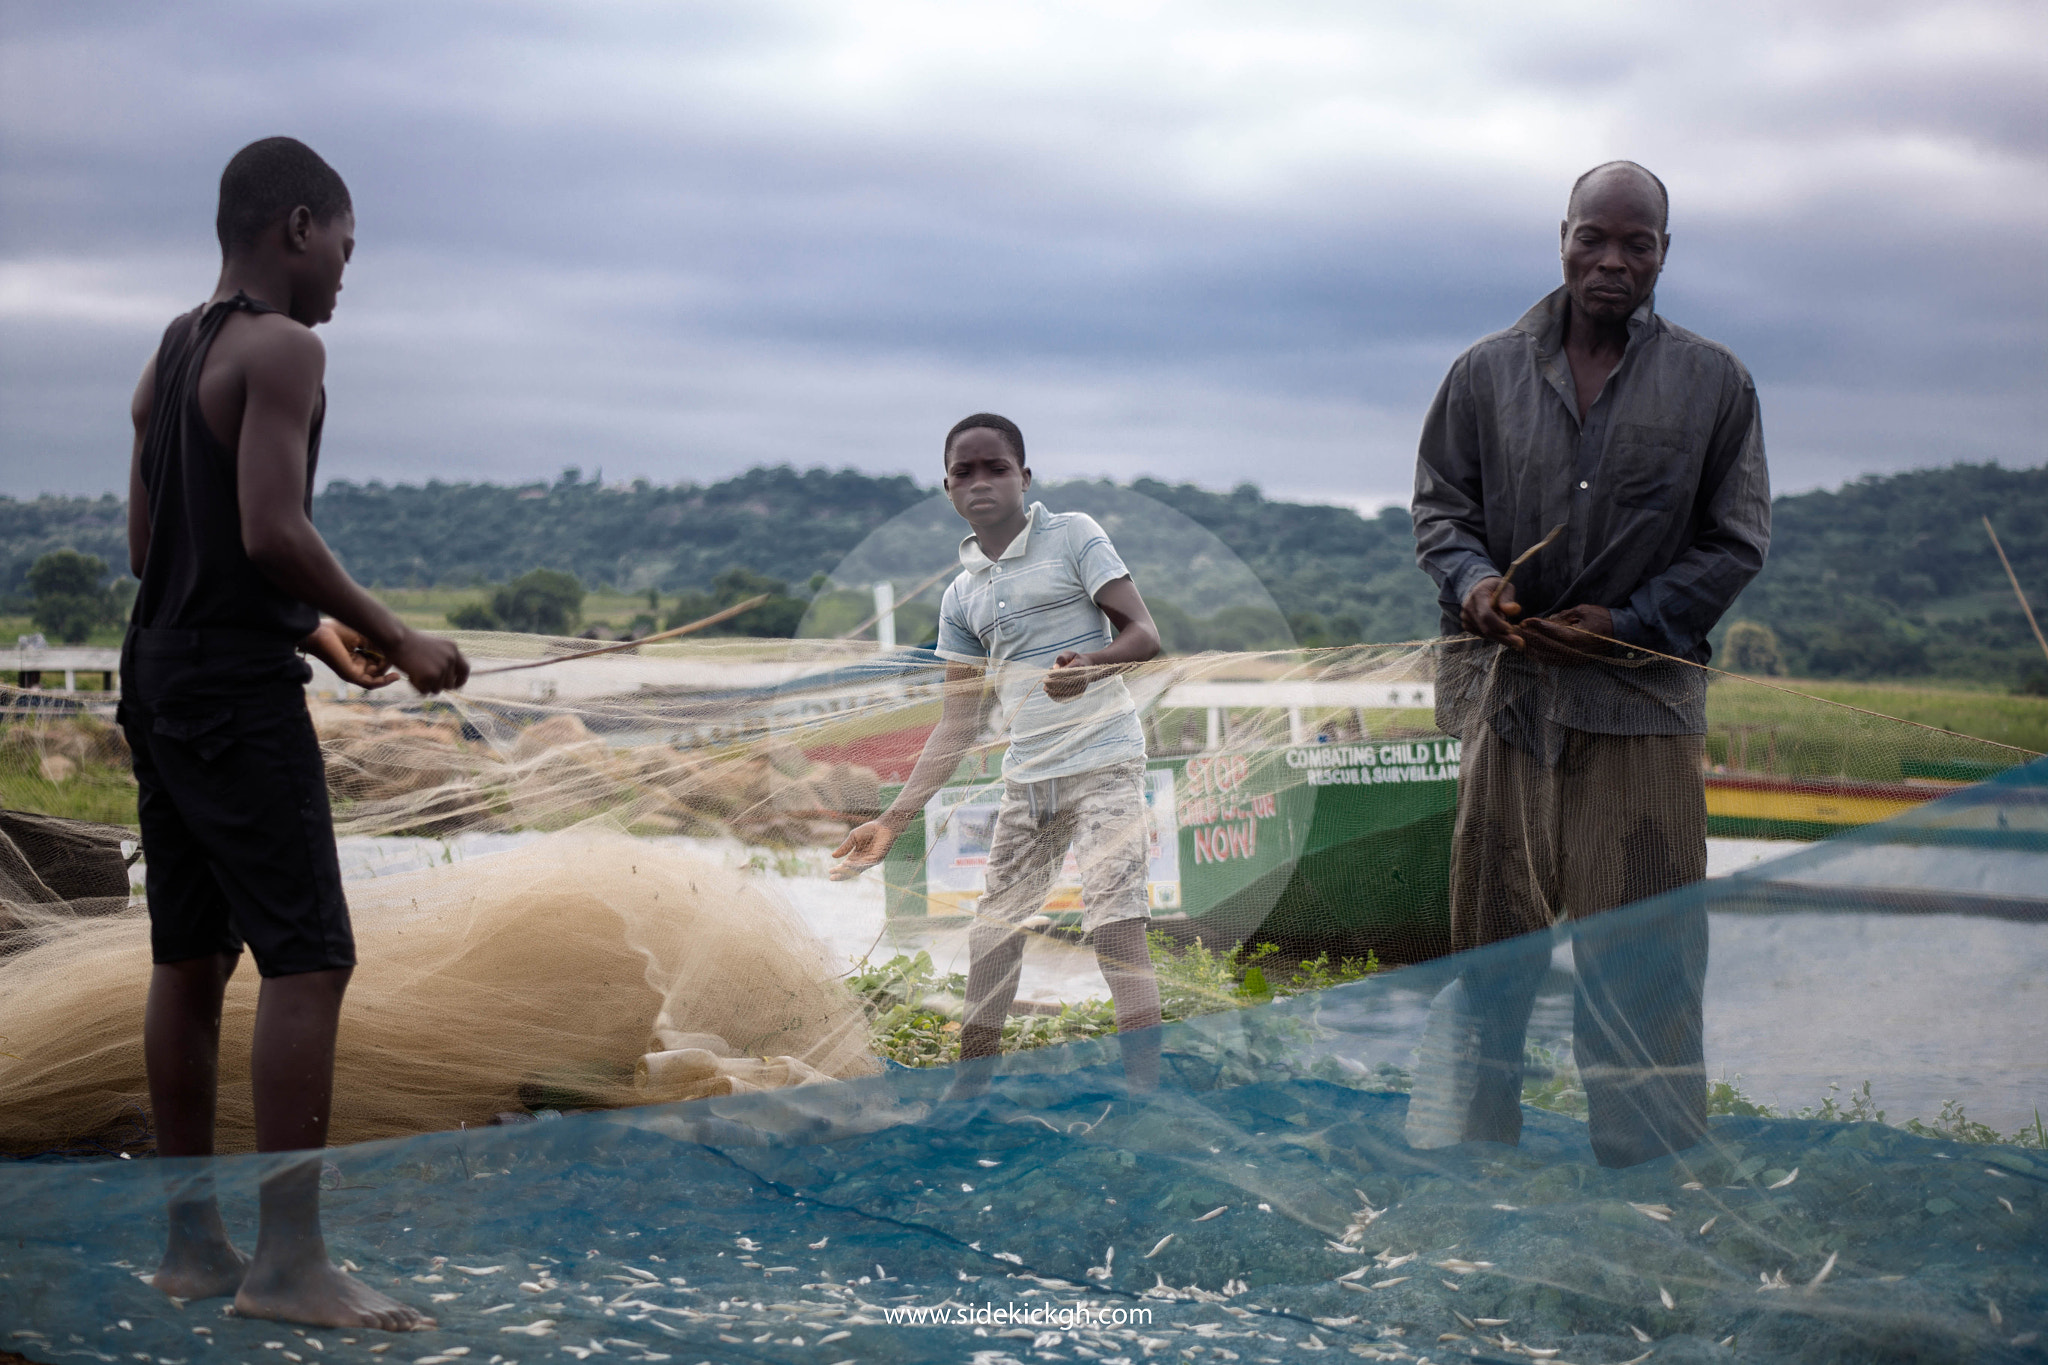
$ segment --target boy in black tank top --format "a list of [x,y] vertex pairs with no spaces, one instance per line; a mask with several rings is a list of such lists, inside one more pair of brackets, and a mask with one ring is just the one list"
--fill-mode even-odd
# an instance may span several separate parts
[[[223,992],[246,942],[263,977],[251,1061],[259,1149],[272,1153],[325,1147],[338,1013],[356,957],[341,888],[321,755],[305,704],[303,650],[362,687],[383,686],[402,672],[422,693],[462,686],[469,666],[451,642],[413,632],[346,576],[308,518],[324,405],[324,349],[310,328],[330,319],[353,242],[353,209],[341,178],[303,143],[275,137],[245,147],[224,170],[217,224],[225,262],[212,299],[171,324],[136,388],[128,531],[132,569],[141,583],[125,646],[120,719],[134,753],[154,958],[145,1025],[145,1053],[160,1156],[211,1155]],[[205,1176],[173,1186],[168,1251],[152,1283],[181,1299],[233,1294],[239,1314],[326,1326],[412,1330],[432,1321],[349,1277],[329,1263],[318,1217],[318,1155],[278,1166],[261,1184],[261,1225],[253,1257],[232,1246]]]

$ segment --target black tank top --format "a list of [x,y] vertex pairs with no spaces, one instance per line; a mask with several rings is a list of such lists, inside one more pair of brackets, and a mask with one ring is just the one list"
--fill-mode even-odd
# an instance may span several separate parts
[[[140,475],[147,497],[150,539],[130,629],[231,629],[276,635],[289,646],[309,635],[319,625],[319,612],[274,585],[249,558],[243,546],[235,453],[226,449],[206,424],[197,393],[206,355],[228,316],[235,312],[266,313],[280,311],[238,292],[233,298],[204,306],[174,320],[165,331],[156,360],[154,399],[140,457]],[[306,476],[306,507],[309,517],[325,406],[324,388],[309,431]]]

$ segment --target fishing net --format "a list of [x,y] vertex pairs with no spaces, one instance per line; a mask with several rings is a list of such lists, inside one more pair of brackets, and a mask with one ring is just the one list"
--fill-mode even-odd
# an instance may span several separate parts
[[[1083,932],[1082,868],[1059,850],[1028,943],[1000,1063],[956,1068],[970,929],[979,923],[1009,720],[981,694],[977,743],[875,871],[832,883],[827,850],[893,799],[939,715],[945,680],[919,615],[957,537],[936,508],[912,509],[817,589],[803,639],[682,640],[589,657],[590,641],[471,634],[474,682],[448,699],[313,691],[361,961],[344,1012],[324,1210],[334,1255],[441,1322],[408,1360],[558,1360],[1288,1360],[1327,1349],[1380,1360],[1997,1360],[2041,1357],[2048,1069],[2048,770],[2028,753],[1641,654],[1548,668],[1468,642],[1296,649],[1262,589],[1200,532],[1105,498],[1093,507],[1183,651],[1124,675],[1149,751],[1129,834],[1142,849],[1163,1029],[1116,1036]],[[171,1163],[152,1159],[139,1043],[148,933],[118,730],[45,694],[10,693],[0,759],[8,815],[0,860],[0,1146],[0,1346],[38,1361],[368,1359],[376,1333],[298,1332],[150,1290]],[[221,1151],[247,1152],[251,971],[231,988],[222,1051]],[[253,1236],[255,1186],[272,1159],[244,1153],[209,1162],[235,1235]],[[879,583],[896,610],[897,643],[875,641]]]

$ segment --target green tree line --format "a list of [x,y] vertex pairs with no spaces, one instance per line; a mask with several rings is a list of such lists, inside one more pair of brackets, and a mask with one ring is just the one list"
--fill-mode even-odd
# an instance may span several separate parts
[[[555,631],[576,624],[585,585],[654,594],[637,631],[689,621],[763,591],[772,599],[730,626],[734,633],[790,634],[827,572],[872,530],[931,494],[909,477],[762,467],[714,484],[603,484],[572,469],[548,485],[330,483],[315,500],[315,522],[353,572],[373,586],[476,586],[475,625]],[[1959,677],[2048,689],[2048,674],[1980,520],[1989,514],[2037,608],[2048,607],[2048,470],[1962,464],[1855,481],[1839,489],[1776,498],[1771,559],[1716,633],[1719,647],[1740,622],[1762,630],[1733,633],[1743,667],[1807,677]],[[1439,628],[1433,587],[1415,566],[1410,521],[1405,507],[1362,516],[1347,508],[1272,500],[1248,483],[1226,493],[1143,478],[1130,485],[1210,530],[1260,577],[1299,644],[1423,638]],[[41,557],[61,548],[123,564],[124,503],[110,497],[0,500],[0,608],[26,616],[36,600],[30,573]],[[1182,620],[1172,611],[1160,622],[1170,648],[1256,648],[1275,642],[1272,619]],[[816,619],[865,616],[856,594],[827,590]],[[914,613],[898,632],[908,642],[928,628]]]

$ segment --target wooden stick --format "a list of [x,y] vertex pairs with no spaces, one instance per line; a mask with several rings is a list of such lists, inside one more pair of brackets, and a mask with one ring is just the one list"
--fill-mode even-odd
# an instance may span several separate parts
[[639,639],[618,642],[597,648],[491,668],[475,670],[470,674],[472,678],[538,667],[635,649],[642,645],[668,640],[692,633],[735,617],[767,601],[770,594],[763,593],[691,623]]
[[1566,528],[1567,523],[1560,523],[1555,527],[1541,540],[1530,547],[1512,561],[1502,578],[1502,588],[1512,582],[1516,572],[1522,565],[1551,544]]
[[1982,520],[2022,608],[2024,614],[2045,656],[2048,656],[2048,638],[2044,638],[2042,630],[2035,617],[2029,602],[2005,553],[1989,518],[1986,514]]
[[[903,596],[895,605],[905,605],[948,574],[959,571],[960,564],[955,560],[928,577]],[[876,624],[881,618],[882,613],[878,612],[836,638],[843,640],[854,639]]]

